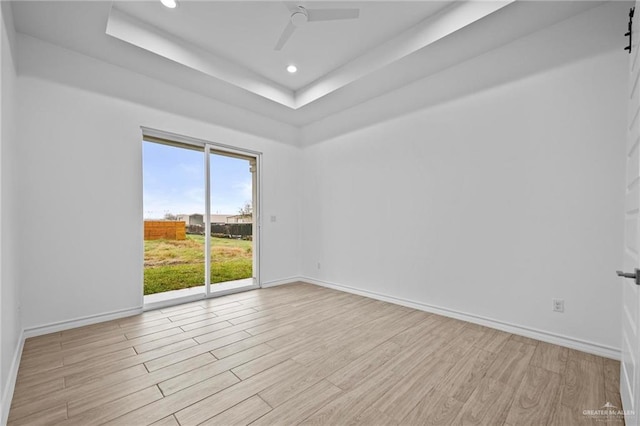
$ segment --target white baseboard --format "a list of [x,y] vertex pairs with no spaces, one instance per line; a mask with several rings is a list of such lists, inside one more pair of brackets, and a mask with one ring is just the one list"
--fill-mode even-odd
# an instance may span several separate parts
[[22,331],[19,338],[18,344],[15,351],[7,379],[7,381],[2,391],[0,407],[0,425],[6,425],[10,409],[18,373],[20,361],[24,345],[25,339],[24,331]]
[[136,307],[138,308],[133,308],[115,311],[94,315],[74,319],[65,321],[51,323],[39,326],[25,328],[23,333],[25,339],[28,338],[47,334],[84,326],[112,320],[139,314],[143,312],[143,307]]
[[33,327],[23,329],[20,335],[19,340],[12,362],[6,384],[2,392],[0,404],[0,425],[6,425],[10,409],[18,373],[21,358],[26,338],[43,335],[83,326],[125,317],[142,313],[142,307],[116,311],[95,315]]
[[396,297],[388,295],[307,277],[300,277],[299,280],[304,282],[338,290],[408,307],[453,318],[515,334],[573,349],[616,360],[621,360],[621,349],[541,330],[459,311]]
[[291,277],[278,280],[263,282],[261,286],[263,288],[267,288],[281,285],[294,283],[296,282],[303,281],[302,277],[296,276],[298,277]]
[[[562,346],[613,359],[620,360],[621,356],[620,349],[562,335],[476,315],[418,302],[335,283],[315,279],[308,277],[292,277],[284,279],[261,283],[263,288],[271,287],[298,282],[304,282],[371,298],[453,318]],[[111,320],[139,314],[143,312],[143,307],[138,307],[59,322],[23,329],[13,359],[8,379],[2,394],[2,400],[0,406],[0,425],[5,425],[7,420],[17,377],[20,360],[26,338],[42,335]]]

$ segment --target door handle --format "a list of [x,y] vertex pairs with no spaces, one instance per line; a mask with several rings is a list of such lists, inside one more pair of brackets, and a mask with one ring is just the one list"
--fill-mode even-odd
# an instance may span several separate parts
[[617,275],[620,277],[632,279],[634,280],[636,285],[640,285],[640,269],[636,268],[634,273],[628,273],[621,271],[616,271]]

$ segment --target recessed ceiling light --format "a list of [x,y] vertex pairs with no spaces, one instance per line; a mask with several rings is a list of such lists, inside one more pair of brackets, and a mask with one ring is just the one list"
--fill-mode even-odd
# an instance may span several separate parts
[[175,0],[160,0],[163,5],[168,8],[172,8],[170,9],[176,8],[177,4],[177,1]]
[[297,67],[294,65],[288,65],[286,69],[289,73],[293,73],[297,72]]

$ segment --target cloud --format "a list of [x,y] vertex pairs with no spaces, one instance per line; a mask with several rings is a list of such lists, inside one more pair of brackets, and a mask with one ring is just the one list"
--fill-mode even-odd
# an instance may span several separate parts
[[197,165],[192,163],[188,164],[184,163],[179,163],[177,166],[178,170],[184,173],[185,174],[198,177],[201,180],[204,174],[203,169],[203,165]]
[[184,199],[190,201],[200,203],[203,207],[204,205],[204,189],[200,187],[193,187],[195,188],[191,188],[184,190]]
[[238,182],[232,185],[232,188],[239,190],[242,195],[246,201],[251,201],[252,199],[252,182],[253,181],[250,180],[243,182]]

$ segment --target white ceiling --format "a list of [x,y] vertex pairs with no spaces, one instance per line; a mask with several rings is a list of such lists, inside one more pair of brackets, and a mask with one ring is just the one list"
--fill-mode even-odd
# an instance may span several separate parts
[[[275,51],[273,46],[286,22],[289,13],[284,2],[184,2],[179,9],[162,10],[163,6],[150,2],[114,3],[107,21],[106,34],[216,78],[293,109],[301,108],[363,77],[478,21],[513,2],[514,0],[466,1],[396,3],[371,1],[359,3],[361,15],[358,19],[336,22],[313,22],[299,28],[281,52]],[[305,2],[307,9],[350,8],[356,4],[340,2]],[[296,56],[307,62],[297,64],[301,69],[301,77],[291,76],[285,79],[287,62]],[[412,19],[406,14],[404,4],[417,15]],[[211,26],[207,17],[217,17],[220,21]],[[176,20],[171,19],[172,14],[180,17]],[[180,9],[183,15],[175,15]]]
[[[165,9],[158,1],[131,2],[77,1],[16,1],[12,6],[16,31],[62,47],[227,104],[245,109],[277,121],[299,127],[318,124],[332,116],[343,114],[359,105],[447,69],[526,35],[603,3],[598,1],[551,1],[539,2],[517,1],[427,1],[301,2],[308,8],[361,8],[360,18],[356,21],[318,22],[299,29],[281,52],[275,52],[273,47],[290,14],[282,2],[250,2],[182,1],[176,10]],[[291,60],[301,69],[295,77],[287,74],[284,68]],[[367,117],[355,116],[351,119],[365,124]],[[473,80],[484,76],[469,75]]]
[[[313,82],[329,72],[345,64],[428,17],[447,6],[450,2],[439,1],[419,2],[415,1],[383,2],[302,2],[298,4],[317,9],[340,8],[360,8],[360,19],[309,23],[296,31],[281,51],[275,51],[274,47],[283,29],[289,21],[290,12],[283,2],[258,1],[242,2],[222,2],[184,1],[176,9],[168,9],[159,2],[144,2],[118,1],[113,4],[118,10],[160,29],[208,52],[247,68],[280,85],[292,90],[297,90]],[[292,75],[285,71],[288,64],[295,64],[299,71]]]

